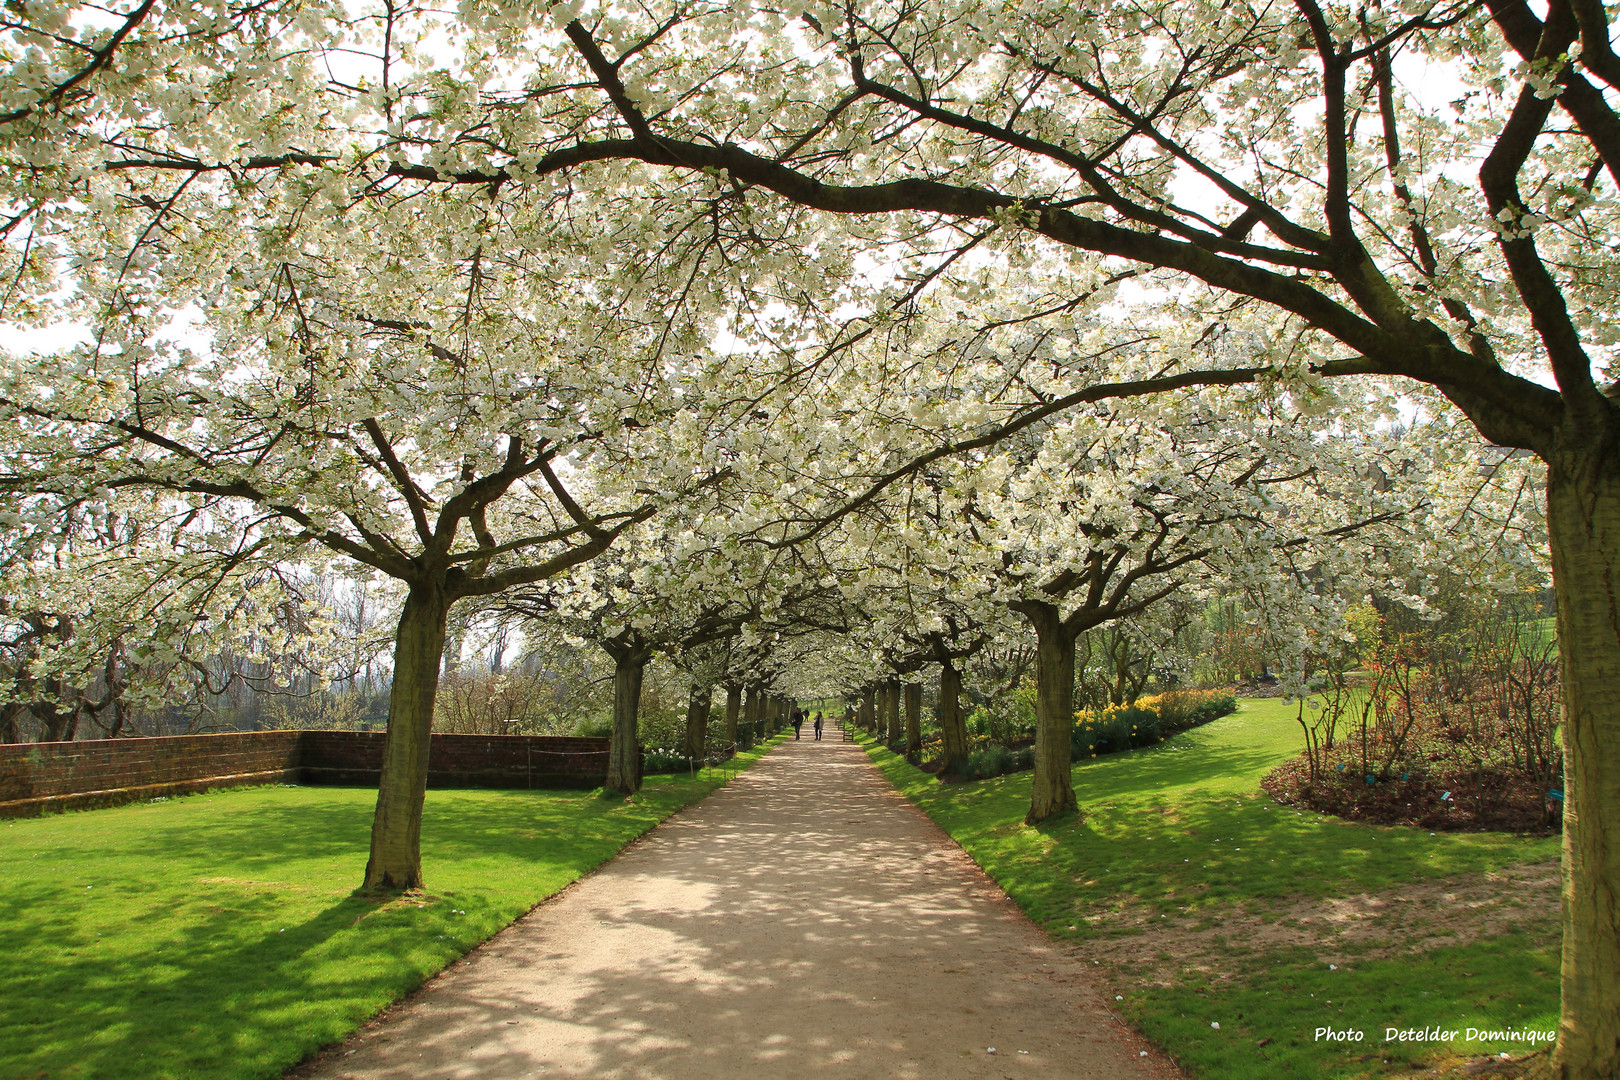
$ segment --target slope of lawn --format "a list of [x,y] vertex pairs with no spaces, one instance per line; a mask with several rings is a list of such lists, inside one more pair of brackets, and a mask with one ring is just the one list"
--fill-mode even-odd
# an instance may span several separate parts
[[[696,776],[649,777],[641,794],[629,800],[576,791],[429,790],[422,833],[427,893],[384,902],[351,896],[363,876],[375,790],[289,787],[240,789],[159,802],[7,822],[0,829],[0,1072],[8,1080],[217,1080],[274,1077],[319,1047],[336,1040],[545,898],[614,856],[630,841],[723,783],[732,769],[706,769]],[[735,768],[751,764],[779,739],[738,758]]]
[[[1279,701],[1245,701],[1238,713],[1149,749],[1085,761],[1072,772],[1085,817],[1068,815],[1034,828],[1021,824],[1030,796],[1030,773],[959,785],[942,785],[871,742],[866,749],[896,786],[934,819],[1052,936],[1073,941],[1116,985],[1116,1010],[1200,1079],[1238,1080],[1262,1075],[1319,1078],[1390,1075],[1467,1055],[1528,1050],[1522,1043],[1468,1042],[1466,1028],[1553,1029],[1558,1007],[1556,902],[1524,908],[1501,879],[1550,881],[1559,841],[1497,834],[1447,834],[1355,824],[1277,806],[1257,788],[1271,766],[1297,752],[1299,735],[1292,708]],[[1458,1030],[1458,1039],[1385,1044],[1386,1027]],[[1316,1037],[1319,1027],[1360,1030],[1363,1041],[1344,1043]]]

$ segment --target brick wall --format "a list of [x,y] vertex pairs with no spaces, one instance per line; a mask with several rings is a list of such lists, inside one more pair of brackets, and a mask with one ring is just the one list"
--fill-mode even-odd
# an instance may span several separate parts
[[[80,809],[216,788],[276,783],[299,783],[376,786],[380,771],[385,734],[364,732],[274,731],[164,737],[0,745],[0,817],[30,816],[50,809]],[[596,787],[606,771],[608,739],[434,734],[429,752],[429,787]]]
[[[429,755],[428,787],[508,788],[541,787],[599,787],[606,772],[608,739],[487,735],[433,734]],[[380,732],[310,732],[303,733],[303,783],[375,786],[379,780],[385,734]]]

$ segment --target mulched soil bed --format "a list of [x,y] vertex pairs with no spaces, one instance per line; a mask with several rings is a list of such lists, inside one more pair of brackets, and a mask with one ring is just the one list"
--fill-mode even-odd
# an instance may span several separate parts
[[1407,825],[1438,831],[1500,831],[1543,835],[1558,831],[1558,818],[1543,789],[1524,778],[1500,772],[1460,774],[1431,773],[1403,781],[1397,778],[1368,785],[1361,776],[1335,771],[1313,783],[1304,756],[1284,762],[1263,779],[1260,787],[1280,804],[1300,806],[1347,819],[1387,825]]

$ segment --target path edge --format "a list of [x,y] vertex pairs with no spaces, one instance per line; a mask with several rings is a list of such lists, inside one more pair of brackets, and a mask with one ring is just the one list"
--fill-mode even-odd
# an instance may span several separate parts
[[789,732],[785,731],[761,741],[753,757],[745,765],[701,797],[676,808],[630,839],[608,858],[541,899],[462,953],[451,958],[439,969],[426,977],[415,987],[391,1001],[356,1025],[340,1038],[316,1048],[296,1063],[275,1075],[280,1080],[304,1080],[373,1028],[389,1022],[395,1013],[406,1007],[446,975],[468,963],[515,927],[601,872],[676,818],[699,806],[747,773],[781,746]]
[[[920,818],[951,847],[958,851],[986,887],[1005,900],[1007,908],[1054,951],[1078,960],[1087,959],[1073,944],[1055,939],[1006,890],[1001,883],[924,808],[898,787],[876,760],[876,752],[895,753],[879,741],[861,732],[855,732],[854,742],[860,749],[868,766],[880,777],[887,795]],[[1139,1054],[1146,1050],[1146,1060],[1168,1080],[1193,1080],[1176,1059],[1119,1016],[1108,1004],[1104,987],[1099,985],[1074,992],[1095,997],[1095,1004],[1112,1020],[1129,1047]]]

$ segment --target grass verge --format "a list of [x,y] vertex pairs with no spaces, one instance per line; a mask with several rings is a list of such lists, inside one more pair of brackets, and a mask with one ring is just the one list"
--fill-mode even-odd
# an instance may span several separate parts
[[[606,861],[661,820],[723,785],[731,770],[707,769],[696,775],[649,777],[640,795],[627,800],[595,792],[429,790],[421,836],[428,893],[383,902],[351,896],[363,873],[376,792],[362,789],[286,787],[241,789],[122,807],[6,822],[0,833],[0,1076],[25,1080],[248,1080],[275,1076],[356,1027],[543,900]],[[778,736],[736,760],[746,768],[781,740]]]
[[[1403,1075],[1477,1054],[1526,1051],[1524,1043],[1467,1039],[1467,1029],[1553,1029],[1558,1007],[1557,839],[1490,834],[1431,834],[1422,830],[1350,823],[1277,805],[1257,788],[1260,777],[1298,749],[1292,710],[1280,702],[1248,700],[1235,714],[1151,748],[1084,761],[1072,773],[1085,814],[1024,827],[1032,777],[1026,773],[968,784],[942,785],[874,743],[866,750],[895,785],[943,827],[1049,934],[1070,942],[1108,974],[1117,1011],[1197,1077],[1218,1080],[1268,1075],[1319,1079]],[[1389,1028],[1457,1031],[1457,1037],[1386,1043]],[[1323,1027],[1362,1033],[1359,1041],[1317,1037]]]

